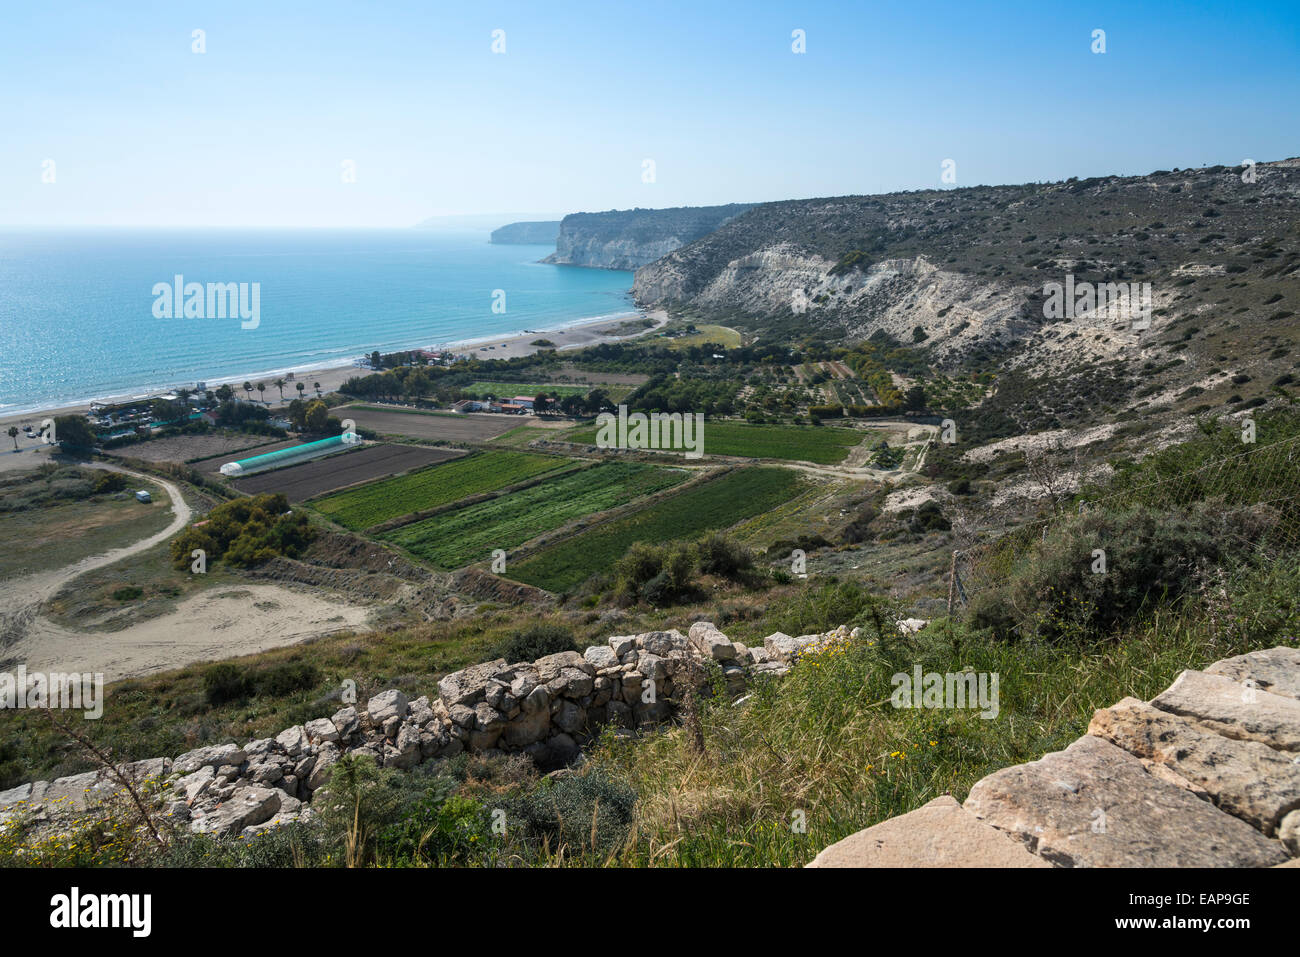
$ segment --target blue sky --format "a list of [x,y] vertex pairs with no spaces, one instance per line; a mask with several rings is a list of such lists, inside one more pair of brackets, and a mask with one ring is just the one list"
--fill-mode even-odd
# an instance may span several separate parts
[[[957,185],[1024,182],[1300,155],[1300,4],[1292,3],[822,3],[638,3],[286,2],[0,2],[0,225],[407,226],[430,216],[482,213],[506,216],[779,199],[937,187],[943,159],[955,159]],[[806,54],[791,52],[794,29],[806,31]],[[1091,52],[1094,29],[1106,30],[1106,53]],[[194,29],[206,31],[206,53],[191,52]],[[490,49],[495,29],[505,30],[506,53]],[[342,183],[343,161],[355,162],[356,183]],[[54,160],[55,183],[41,182],[44,161]],[[645,159],[655,161],[655,182],[642,182]]]

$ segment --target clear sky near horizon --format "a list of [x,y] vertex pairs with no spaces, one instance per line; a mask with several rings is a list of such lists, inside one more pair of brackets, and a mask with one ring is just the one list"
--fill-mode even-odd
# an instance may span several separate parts
[[[1295,156],[1300,146],[1300,3],[1084,3],[576,2],[534,3],[346,2],[51,2],[0,4],[0,226],[409,226],[429,217],[499,213],[502,221],[588,210],[743,202],[938,187],[944,159],[955,160],[956,185],[1027,182]],[[806,53],[792,52],[794,30],[805,31]],[[1105,53],[1091,52],[1096,29],[1105,30]],[[493,53],[493,30],[504,30],[505,52]],[[205,53],[192,52],[195,29],[204,30]],[[644,182],[645,160],[654,162],[654,182]],[[343,182],[349,160],[356,182]]]

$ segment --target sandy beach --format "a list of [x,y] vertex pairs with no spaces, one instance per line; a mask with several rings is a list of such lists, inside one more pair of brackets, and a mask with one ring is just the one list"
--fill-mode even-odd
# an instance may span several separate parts
[[[557,350],[571,350],[598,343],[618,341],[644,335],[661,328],[669,320],[665,311],[657,310],[593,321],[580,321],[558,329],[527,331],[499,337],[443,344],[441,348],[482,359],[509,359],[531,354],[552,346],[538,346],[531,344],[538,340],[549,340]],[[316,369],[294,370],[295,381],[306,383],[308,397],[313,396],[318,382],[323,393],[334,391],[351,377],[369,374],[367,370],[348,363]],[[10,425],[29,424],[36,428],[45,417],[87,412],[90,404],[89,400],[65,406],[11,414],[0,415],[0,439],[8,439],[4,434]],[[271,380],[289,370],[284,370],[203,380],[211,389],[224,382],[263,381],[270,385]],[[148,393],[129,392],[104,398],[99,401],[125,401]],[[624,324],[651,318],[653,327],[622,330]],[[20,435],[18,439],[19,449],[25,449],[39,443]],[[270,401],[273,408],[279,405],[277,392],[273,388],[267,393],[276,397]],[[294,392],[290,388],[286,393],[286,405]]]

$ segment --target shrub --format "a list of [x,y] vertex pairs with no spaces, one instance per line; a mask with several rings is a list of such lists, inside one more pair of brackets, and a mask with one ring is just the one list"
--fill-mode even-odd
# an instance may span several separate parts
[[92,494],[102,494],[116,492],[126,489],[128,483],[126,475],[115,472],[102,471],[97,474],[92,483]]
[[210,667],[203,675],[204,695],[207,703],[214,706],[248,698],[253,690],[252,683],[234,664],[222,663]]
[[143,595],[143,590],[136,586],[131,586],[127,585],[119,588],[113,591],[111,596],[114,600],[122,602],[131,601],[138,599]]
[[252,676],[254,692],[257,696],[286,696],[298,691],[312,688],[320,682],[320,671],[312,664],[300,662],[285,662],[270,666]]
[[738,580],[754,568],[754,556],[746,547],[720,533],[713,533],[704,537],[698,544],[699,567],[702,572],[717,575],[734,580]]
[[543,623],[515,633],[498,649],[497,656],[505,658],[509,663],[530,662],[549,655],[577,649],[576,639],[572,631],[563,625],[552,623]]
[[206,524],[201,527],[190,527],[174,538],[171,545],[171,556],[174,567],[183,570],[189,567],[193,549],[203,549],[210,561],[223,560],[236,567],[253,566],[278,555],[296,557],[315,536],[304,512],[291,510],[287,498],[281,493],[244,497],[217,506],[208,515]]
[[[1204,502],[1185,512],[1165,512],[1143,507],[1114,512],[1088,513],[1074,517],[1024,555],[1011,571],[1007,583],[972,601],[971,622],[1005,637],[1018,628],[1021,634],[1053,639],[1073,635],[1091,640],[1105,637],[1154,607],[1186,597],[1200,582],[1205,569],[1245,559],[1250,548],[1246,541],[1264,538],[1276,517],[1261,509],[1225,509]],[[1093,571],[1099,560],[1096,549],[1104,551],[1105,571]]]
[[547,779],[537,788],[511,797],[506,803],[507,819],[515,824],[511,833],[533,851],[546,850],[553,854],[561,853],[610,852],[625,842],[632,824],[636,798],[635,790],[599,770],[594,770],[584,774],[572,774]]
[[488,809],[474,800],[451,793],[454,785],[450,779],[438,777],[423,795],[404,807],[396,820],[378,829],[375,842],[377,858],[383,863],[447,865],[466,862],[474,851],[486,843],[490,835],[490,817]]

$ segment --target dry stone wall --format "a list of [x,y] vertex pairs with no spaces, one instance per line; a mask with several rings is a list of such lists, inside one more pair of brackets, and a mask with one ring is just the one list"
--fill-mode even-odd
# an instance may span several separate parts
[[[240,747],[233,742],[199,748],[176,757],[134,762],[120,768],[135,781],[161,780],[171,785],[164,793],[168,813],[195,832],[250,835],[296,820],[310,820],[312,796],[329,782],[334,765],[346,754],[366,755],[385,768],[409,769],[423,762],[453,757],[463,752],[528,754],[543,769],[569,764],[602,727],[611,726],[626,734],[670,719],[687,688],[698,686],[708,673],[705,662],[716,663],[729,695],[740,696],[755,677],[782,677],[802,652],[855,635],[844,627],[829,633],[793,637],[776,632],[759,648],[732,641],[710,622],[695,622],[686,634],[676,630],[610,637],[605,644],[550,655],[533,662],[511,664],[499,658],[449,674],[438,682],[436,695],[413,698],[394,688],[374,694],[360,711],[353,705]],[[0,825],[16,814],[34,815],[39,821],[66,810],[77,811],[120,791],[120,784],[104,772],[88,772],[51,781],[37,781],[0,793]]]

